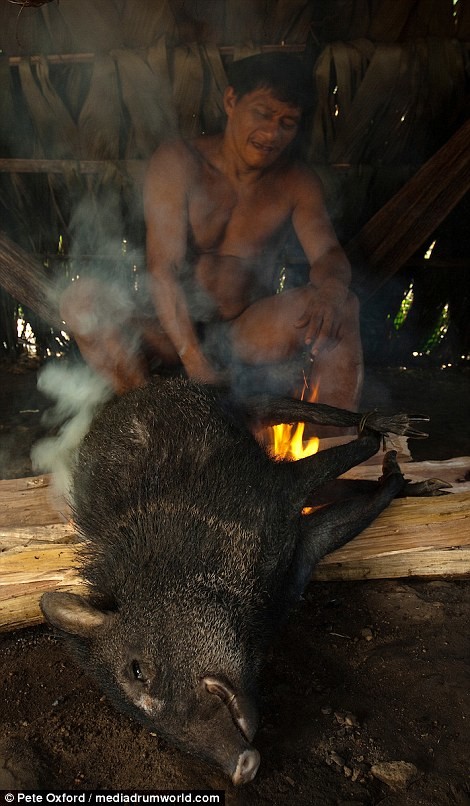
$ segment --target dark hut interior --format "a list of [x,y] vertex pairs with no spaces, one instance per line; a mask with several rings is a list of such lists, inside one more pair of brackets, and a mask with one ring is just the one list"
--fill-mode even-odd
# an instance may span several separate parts
[[[53,359],[66,362],[78,352],[58,313],[58,291],[80,274],[110,272],[132,289],[145,272],[145,232],[141,196],[146,162],[170,133],[188,138],[222,130],[226,66],[233,60],[268,50],[297,52],[314,78],[314,109],[303,142],[304,158],[320,177],[335,230],[353,265],[353,284],[361,302],[361,327],[366,373],[362,407],[404,408],[430,415],[430,439],[410,446],[412,459],[424,463],[462,459],[451,481],[469,482],[470,300],[470,126],[469,122],[470,0],[100,0],[2,0],[0,7],[0,377],[0,480],[32,479],[31,446],[49,430],[41,416],[49,404],[36,387],[38,370]],[[468,503],[458,527],[468,542],[446,545],[445,552],[467,558],[461,573],[436,566],[433,574],[405,573],[397,578],[318,578],[284,629],[263,678],[263,720],[256,738],[263,760],[257,779],[240,794],[217,773],[114,711],[83,671],[78,671],[44,626],[17,626],[10,596],[5,596],[0,639],[0,790],[224,790],[226,803],[419,806],[463,806],[470,803],[468,784],[469,573]],[[308,266],[294,235],[287,240],[273,272],[273,282],[293,287],[305,281]],[[5,513],[0,531],[3,558],[12,546],[13,523]],[[6,514],[14,488],[6,486],[0,496]],[[442,504],[438,528],[445,533],[449,505]],[[25,539],[19,528],[13,553]],[[41,576],[37,596],[47,584]]]

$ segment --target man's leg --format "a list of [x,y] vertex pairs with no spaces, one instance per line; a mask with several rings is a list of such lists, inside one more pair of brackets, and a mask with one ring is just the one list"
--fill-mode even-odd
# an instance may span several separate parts
[[311,363],[310,386],[318,391],[317,401],[341,408],[358,411],[364,378],[363,355],[360,334],[359,311],[359,304],[356,296],[351,292],[345,305],[344,318],[342,323],[340,339],[335,347],[329,351],[324,351],[317,355]]
[[[350,293],[344,308],[344,317],[338,342],[330,351],[324,351],[311,362],[304,342],[306,329],[295,326],[305,309],[306,293],[303,288],[297,288],[257,301],[242,313],[231,325],[232,347],[234,358],[251,367],[270,365],[273,372],[286,361],[296,363],[300,354],[305,355],[304,369],[311,389],[316,389],[316,401],[343,408],[357,411],[363,380],[363,364],[359,322],[359,304],[354,294]],[[301,390],[302,378],[300,372],[296,388]],[[291,394],[298,390],[290,389]]]
[[147,343],[153,353],[159,356],[164,363],[173,363],[178,357],[168,339],[163,333],[155,320],[137,316],[131,296],[116,285],[109,285],[91,278],[81,278],[69,286],[63,294],[60,303],[60,313],[77,344],[84,360],[111,383],[116,392],[120,394],[132,388],[146,384],[148,376],[148,367],[143,348]]

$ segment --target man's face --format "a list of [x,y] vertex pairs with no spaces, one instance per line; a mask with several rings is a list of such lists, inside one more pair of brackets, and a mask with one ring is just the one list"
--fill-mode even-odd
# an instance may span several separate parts
[[227,119],[226,134],[231,145],[249,168],[262,169],[271,166],[292,142],[297,134],[302,114],[299,107],[278,100],[270,89],[258,89],[238,99],[233,89],[228,87],[224,97]]

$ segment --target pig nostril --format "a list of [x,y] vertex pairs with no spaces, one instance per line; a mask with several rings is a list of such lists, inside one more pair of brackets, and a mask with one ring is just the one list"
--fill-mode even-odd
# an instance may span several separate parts
[[260,762],[260,755],[257,750],[252,749],[250,750],[246,750],[239,755],[237,767],[232,777],[232,782],[236,785],[244,784],[253,780],[258,770]]

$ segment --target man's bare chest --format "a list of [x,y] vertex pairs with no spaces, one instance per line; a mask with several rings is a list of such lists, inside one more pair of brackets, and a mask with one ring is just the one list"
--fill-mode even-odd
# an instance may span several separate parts
[[260,183],[251,187],[235,187],[222,177],[204,176],[191,193],[188,202],[188,215],[194,246],[201,252],[216,251],[222,254],[228,254],[247,259],[257,256],[272,242],[276,240],[279,233],[290,219],[291,212],[288,200],[278,183],[270,182]]

